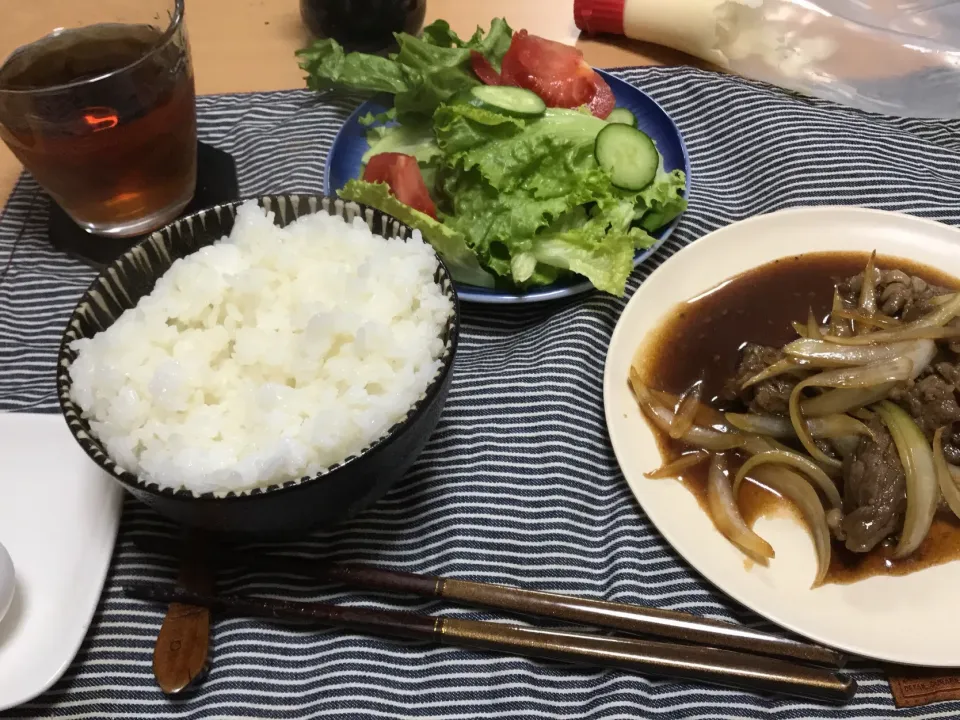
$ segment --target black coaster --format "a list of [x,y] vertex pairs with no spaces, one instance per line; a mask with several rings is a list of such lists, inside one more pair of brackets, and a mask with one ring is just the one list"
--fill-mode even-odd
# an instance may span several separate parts
[[[50,210],[48,224],[48,233],[51,243],[57,248],[95,268],[100,269],[148,235],[119,239],[93,235],[76,224],[57,204],[50,200]],[[239,199],[239,193],[235,161],[229,153],[199,141],[198,148],[197,185],[194,198],[181,214],[182,217],[212,206]]]

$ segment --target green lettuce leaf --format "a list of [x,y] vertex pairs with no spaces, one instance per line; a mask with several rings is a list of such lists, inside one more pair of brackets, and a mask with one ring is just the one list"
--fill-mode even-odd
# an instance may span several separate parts
[[656,241],[643,227],[635,224],[635,220],[638,215],[636,196],[627,196],[614,203],[606,202],[596,204],[590,217],[595,218],[603,217],[610,227],[610,232],[624,233],[630,237],[635,249],[640,250],[651,247]]
[[687,199],[681,194],[685,188],[685,174],[678,169],[670,173],[664,173],[658,176],[651,185],[640,192],[638,200],[637,218],[644,229],[651,232],[668,224],[683,212],[687,206]]
[[625,201],[614,205],[606,212],[596,205],[589,215],[581,206],[575,209],[535,236],[532,252],[538,263],[572,271],[587,277],[596,288],[618,296],[623,296],[626,281],[633,269],[634,250],[651,246],[656,240],[641,229],[631,225],[634,207],[631,202]]
[[502,59],[511,44],[513,31],[503,18],[494,18],[489,31],[485,32],[482,28],[478,27],[470,39],[465,42],[453,31],[445,20],[440,19],[425,27],[421,36],[423,40],[437,46],[444,47],[465,48],[478,51],[484,55],[499,72],[501,68]]
[[394,121],[396,118],[396,108],[391,108],[384,112],[376,114],[369,112],[359,118],[358,119],[358,123],[365,127],[371,127],[375,125],[384,124]]
[[466,237],[468,243],[479,256],[482,263],[497,274],[512,279],[512,256],[531,250],[535,233],[572,209],[585,202],[590,193],[586,190],[552,198],[537,199],[522,189],[509,192],[498,191],[475,169],[470,170],[441,168],[438,180],[438,194],[442,200],[441,206],[452,210],[444,215],[444,224]]
[[385,92],[394,94],[397,118],[403,123],[411,119],[423,121],[429,118],[438,106],[457,94],[480,84],[470,65],[471,50],[482,52],[497,68],[510,43],[512,32],[504,20],[498,19],[491,24],[491,30],[486,34],[480,30],[466,43],[462,42],[446,23],[437,22],[427,27],[421,39],[405,33],[395,34],[400,51],[388,57],[359,53],[346,53],[340,45],[331,39],[319,40],[297,53],[301,67],[307,74],[307,86],[314,90],[343,89],[367,92]]
[[320,91],[332,89],[399,94],[406,93],[423,81],[418,72],[392,60],[381,56],[358,53],[345,53],[340,44],[331,39],[320,39],[310,46],[297,52],[300,68],[307,73],[307,85],[311,90]]
[[502,60],[509,48],[512,41],[513,32],[504,18],[494,18],[489,31],[485,34],[479,26],[471,39],[466,45],[469,49],[476,50],[485,56],[497,71],[500,73]]
[[598,289],[620,297],[624,294],[626,280],[632,271],[635,244],[630,232],[614,229],[606,216],[602,215],[587,219],[581,208],[577,210],[584,215],[575,222],[565,220],[537,235],[533,242],[532,254],[538,263],[572,271],[584,276]]
[[683,210],[683,173],[662,174],[648,189],[632,194],[613,187],[608,173],[599,167],[594,156],[595,138],[606,122],[575,110],[550,110],[540,119],[529,121],[519,120],[465,104],[443,104],[434,115],[434,129],[441,152],[437,189],[445,224],[463,234],[486,267],[522,286],[549,281],[568,271],[586,276],[597,288],[621,296],[633,267],[634,250],[651,246],[654,241],[645,228],[657,229],[666,217]]
[[[525,121],[463,103],[441,105],[435,113],[433,119],[433,129],[438,145],[444,153],[452,158],[494,141],[506,140],[520,133],[526,126]],[[472,167],[473,163],[466,166]]]
[[442,19],[439,19],[423,28],[421,35],[423,40],[437,46],[444,47],[455,47],[459,48],[464,46],[463,42],[455,32],[451,28],[448,22]]
[[607,125],[604,120],[572,110],[548,109],[543,117],[533,121],[517,120],[465,104],[453,104],[440,107],[433,117],[438,143],[452,162],[459,162],[466,171],[476,167],[494,188],[506,192],[523,186],[539,198],[557,197],[586,182],[595,187],[611,188],[609,179],[598,166],[594,157],[595,136]]
[[510,270],[514,281],[521,286],[552,282],[565,271],[571,271],[586,277],[597,289],[619,296],[623,295],[626,281],[633,269],[634,248],[641,244],[652,244],[653,238],[637,228],[617,228],[618,217],[599,214],[589,217],[583,207],[578,207],[562,216],[551,225],[534,236],[530,248],[512,256]]
[[394,152],[414,156],[421,165],[427,165],[431,163],[442,155],[431,126],[422,124],[379,126],[371,128],[366,135],[371,148],[362,156],[362,164],[366,164],[372,156],[387,152]]
[[372,206],[396,218],[413,228],[420,230],[425,240],[431,244],[441,256],[456,281],[480,287],[493,287],[495,283],[493,276],[481,267],[476,254],[468,246],[463,236],[427,215],[399,202],[390,192],[388,186],[383,183],[370,183],[354,179],[349,181],[338,193],[341,198]]
[[400,45],[400,52],[392,57],[397,64],[420,75],[421,82],[396,95],[395,102],[398,118],[429,117],[438,106],[456,95],[480,84],[470,67],[470,50],[465,48],[442,47],[406,34],[398,34],[397,38]]

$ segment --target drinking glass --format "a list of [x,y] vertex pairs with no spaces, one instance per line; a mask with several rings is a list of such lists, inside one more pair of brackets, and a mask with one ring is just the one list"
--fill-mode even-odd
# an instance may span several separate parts
[[194,81],[184,20],[184,0],[34,0],[25,3],[5,2],[0,40],[0,59],[7,57],[0,68],[0,136],[35,179],[75,222],[92,233],[121,238],[134,236],[157,228],[178,216],[195,192],[197,143]]

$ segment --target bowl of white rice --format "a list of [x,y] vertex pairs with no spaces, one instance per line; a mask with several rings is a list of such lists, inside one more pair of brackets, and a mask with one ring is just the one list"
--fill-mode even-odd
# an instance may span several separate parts
[[59,351],[57,385],[61,409],[75,438],[90,457],[138,498],[179,523],[221,533],[263,536],[293,534],[343,521],[375,502],[410,468],[436,427],[450,385],[458,338],[459,310],[452,279],[437,254],[419,233],[375,209],[327,197],[284,195],[222,205],[176,221],[129,250],[103,270],[76,307],[66,329]]

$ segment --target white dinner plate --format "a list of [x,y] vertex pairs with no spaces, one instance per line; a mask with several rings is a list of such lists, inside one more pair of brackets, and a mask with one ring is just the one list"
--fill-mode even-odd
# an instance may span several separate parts
[[662,464],[655,440],[627,385],[628,371],[637,348],[680,304],[744,271],[784,256],[821,251],[860,251],[913,259],[960,278],[960,230],[935,222],[888,212],[842,207],[794,209],[752,218],[712,232],[678,252],[652,273],[631,298],[613,333],[605,365],[604,396],[606,419],[614,450],[624,475],[645,514],[682,557],[723,592],[771,621],[820,643],[863,656],[902,664],[960,668],[960,623],[956,620],[960,589],[960,562],[952,562],[899,577],[877,576],[845,585],[830,584],[811,590],[816,565],[812,541],[804,528],[790,517],[760,518],[754,529],[774,546],[776,557],[765,567],[758,565],[746,570],[743,554],[721,536],[691,493],[675,480],[648,480],[642,474]]
[[98,602],[111,558],[119,520],[123,489],[92,462],[78,446],[61,415],[47,415],[0,413],[0,542],[6,547],[13,561],[17,583],[12,606],[0,623],[0,711],[33,699],[55,683],[68,668],[84,638]]

